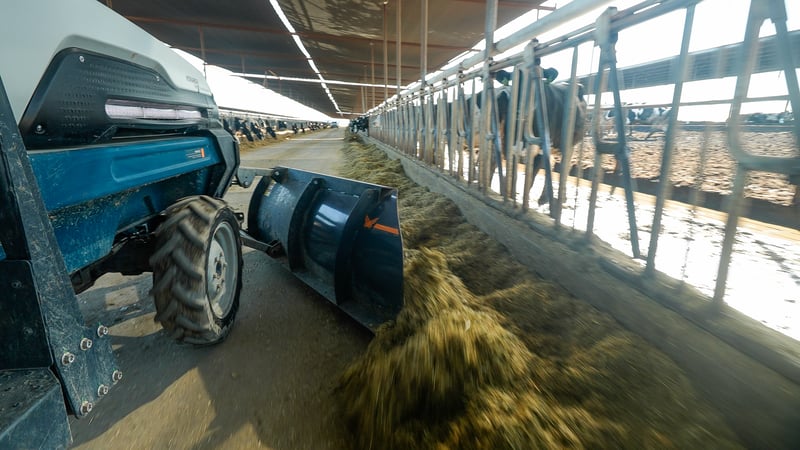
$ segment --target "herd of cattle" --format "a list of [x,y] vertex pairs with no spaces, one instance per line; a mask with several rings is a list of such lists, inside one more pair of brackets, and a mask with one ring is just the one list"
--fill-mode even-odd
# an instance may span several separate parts
[[[655,133],[665,133],[671,113],[671,108],[657,107],[643,107],[622,106],[623,122],[627,129],[627,136],[633,136],[634,125],[644,125],[647,132],[645,139],[650,139]],[[614,108],[603,113],[600,125],[604,135],[617,134],[616,125],[616,116]]]
[[297,122],[290,125],[284,120],[273,120],[261,118],[256,118],[248,119],[235,116],[230,117],[223,117],[222,120],[224,129],[230,133],[240,143],[244,141],[253,142],[263,140],[268,138],[277,139],[278,134],[286,134],[290,133],[294,134],[303,133],[307,131],[312,131],[327,127],[328,124],[320,122]]
[[[601,138],[609,137],[619,133],[615,109],[604,110],[603,115],[595,119],[588,109],[582,85],[572,87],[569,83],[553,81],[558,72],[554,69],[545,69],[543,75],[543,90],[542,95],[545,105],[551,149],[563,151],[562,132],[565,126],[564,119],[564,109],[570,93],[574,91],[575,123],[572,135],[573,145],[581,142],[586,134],[596,126]],[[637,133],[636,140],[648,140],[658,133],[664,133],[667,129],[672,111],[669,107],[650,107],[631,104],[620,107],[623,116],[622,124],[627,136],[634,137],[634,129]],[[494,78],[503,86],[493,88],[497,135],[500,139],[495,142],[505,142],[508,137],[511,145],[500,145],[506,149],[521,149],[522,134],[519,129],[514,130],[513,136],[506,136],[508,122],[507,118],[512,95],[512,88],[509,84],[512,75],[505,71],[497,71]],[[473,149],[479,147],[477,136],[478,110],[482,105],[482,91],[476,95],[476,111],[469,111],[471,102],[467,96],[464,102],[465,107],[464,122],[459,124],[459,128],[472,135]],[[744,119],[747,123],[754,124],[786,123],[794,119],[790,112],[779,114],[753,114]],[[519,96],[517,112],[526,108],[534,111],[533,134],[537,137],[541,136],[538,124],[537,109],[527,104],[530,101]],[[360,117],[351,121],[350,129],[353,133],[362,131],[369,135],[369,118]],[[533,176],[543,167],[544,162],[541,154],[536,154],[533,163]],[[452,123],[451,108],[447,108],[447,118],[448,124]],[[543,192],[539,200],[540,204],[547,201],[547,193]],[[526,186],[526,190],[531,189],[532,181],[530,185]],[[643,138],[639,133],[646,133]],[[504,159],[510,155],[503,154]]]
[[364,132],[369,136],[369,117],[365,116],[362,116],[357,118],[350,121],[349,127],[351,132],[355,133],[360,132]]

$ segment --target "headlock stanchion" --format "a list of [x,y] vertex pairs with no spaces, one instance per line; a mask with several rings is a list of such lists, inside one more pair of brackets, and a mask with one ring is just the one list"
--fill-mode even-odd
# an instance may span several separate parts
[[616,141],[605,141],[599,134],[597,127],[594,127],[593,137],[597,151],[595,158],[595,166],[596,170],[591,193],[592,198],[587,226],[587,237],[591,236],[593,231],[598,184],[597,180],[601,172],[600,153],[612,153],[621,168],[629,223],[630,239],[633,257],[637,258],[641,257],[637,228],[630,167],[630,150],[626,142],[616,62],[616,54],[615,45],[617,38],[617,33],[612,31],[610,19],[617,12],[616,8],[608,8],[598,20],[595,35],[597,42],[601,49],[601,54],[594,92],[596,96],[595,106],[595,124],[599,118],[599,98],[602,91],[602,81],[607,72],[608,82],[614,99],[615,125],[617,132]]
[[[652,230],[660,230],[665,203],[671,189],[670,179],[673,150],[677,125],[677,120],[686,72],[688,65],[688,51],[694,17],[695,5],[689,5],[686,10],[684,29],[678,63],[670,117],[665,136],[659,180],[659,194],[656,198],[655,213],[654,211]],[[659,233],[652,233],[649,246],[645,274],[652,277],[655,273],[655,259],[658,243]]]
[[731,155],[735,158],[737,163],[728,215],[713,300],[716,306],[722,306],[729,267],[739,218],[747,171],[756,170],[788,175],[790,179],[800,183],[800,155],[789,157],[778,157],[762,155],[755,155],[744,150],[741,139],[741,126],[739,119],[742,102],[747,96],[751,76],[754,71],[757,56],[759,31],[764,22],[768,19],[775,25],[778,49],[784,75],[786,80],[789,97],[795,117],[794,124],[795,145],[800,145],[800,121],[796,118],[800,110],[800,93],[786,24],[787,18],[784,0],[752,0],[750,6],[749,14],[739,62],[739,72],[730,114],[728,140]]
[[559,176],[559,186],[557,196],[557,201],[552,202],[551,214],[554,219],[557,226],[561,224],[561,215],[562,207],[566,199],[566,185],[570,170],[573,151],[573,131],[577,125],[575,113],[577,106],[576,97],[578,93],[577,71],[578,59],[578,48],[574,47],[573,52],[569,90],[562,120],[564,124],[562,129],[561,146],[562,160]]
[[[722,193],[727,203],[727,224],[723,241],[713,256],[720,269],[701,280],[697,272],[683,279],[704,290],[714,289],[713,301],[721,305],[726,289],[727,277],[748,171],[764,171],[785,176],[795,191],[794,204],[800,203],[800,157],[796,144],[800,137],[800,121],[784,114],[793,125],[774,124],[777,129],[794,129],[795,139],[791,156],[767,156],[744,150],[741,131],[746,119],[741,113],[741,104],[790,100],[794,116],[800,108],[796,71],[800,54],[800,30],[788,31],[785,0],[752,0],[744,41],[689,52],[689,42],[694,24],[695,7],[703,0],[645,1],[624,10],[610,8],[585,25],[521,50],[521,46],[591,10],[612,4],[603,0],[576,0],[494,42],[495,2],[486,2],[485,51],[475,51],[457,64],[451,64],[398,92],[397,108],[385,110],[382,114],[398,117],[398,124],[389,136],[407,156],[429,148],[428,132],[445,128],[451,130],[445,162],[435,158],[434,164],[449,172],[457,181],[488,195],[483,200],[492,202],[491,179],[504,157],[499,193],[516,204],[518,190],[522,188],[522,214],[528,214],[530,180],[534,172],[534,145],[546,161],[557,139],[543,122],[554,119],[544,112],[542,69],[537,60],[572,51],[571,93],[565,96],[560,141],[562,160],[557,197],[553,192],[550,168],[544,163],[545,193],[555,228],[561,226],[562,203],[573,210],[572,228],[583,228],[583,219],[587,241],[595,240],[610,228],[617,228],[617,216],[599,225],[598,193],[603,190],[603,155],[614,155],[619,173],[611,187],[623,186],[627,220],[619,234],[635,259],[647,258],[642,275],[649,280],[655,274],[657,256],[660,273],[670,273],[672,262],[665,245],[674,216],[669,200],[681,201],[682,189],[672,199],[672,159],[684,155],[683,133],[707,126],[703,143],[705,149],[717,130],[727,133],[727,150],[735,161],[738,173],[730,177],[732,194]],[[672,89],[672,102],[663,103],[656,95],[640,105],[644,110],[659,107],[669,112],[659,116],[666,124],[658,176],[647,174],[641,190],[649,192],[655,187],[655,208],[634,204],[635,180],[631,171],[631,139],[625,129],[630,111],[621,100],[648,94],[638,90],[656,88]],[[616,40],[647,31],[647,24],[682,10],[684,14],[680,54],[618,68]],[[732,97],[692,101],[680,98],[684,84],[720,80],[737,76],[737,89]],[[585,124],[573,124],[574,90],[579,84],[589,90],[586,101],[594,104],[590,138],[582,140],[568,133]],[[788,95],[748,96],[750,75],[780,72],[788,85]],[[579,156],[578,180],[590,165],[594,170],[588,195],[570,179],[572,139],[581,145],[581,154],[594,143],[594,163]],[[702,113],[702,106],[731,105],[728,123],[679,123],[677,113]],[[511,93],[506,112],[497,101],[492,74],[513,68]],[[577,77],[578,49],[599,47],[600,61],[585,74]],[[426,114],[434,123],[418,120],[430,97],[440,96],[438,105],[448,104],[450,114]],[[518,187],[516,178],[523,167],[516,161],[521,152],[527,152],[524,187]],[[612,118],[617,137],[601,134],[600,121]],[[760,37],[761,26],[768,19],[775,25],[776,35]],[[567,182],[575,186],[574,206],[565,202]],[[640,250],[639,234],[645,233],[650,245]],[[648,119],[634,115],[630,120],[642,126]],[[706,257],[696,245],[691,259]],[[638,223],[651,215],[654,219],[640,230]],[[498,113],[507,113],[504,131]],[[675,169],[694,161],[681,159]],[[700,193],[692,194],[695,211]],[[702,151],[701,164],[712,155]],[[588,209],[578,203],[588,196]],[[694,182],[695,189],[700,190],[703,183]],[[684,267],[690,252],[687,244]],[[656,255],[660,244],[665,249]],[[614,99],[606,104],[604,96]],[[605,117],[603,111],[614,111]],[[419,133],[424,124],[426,133]]]

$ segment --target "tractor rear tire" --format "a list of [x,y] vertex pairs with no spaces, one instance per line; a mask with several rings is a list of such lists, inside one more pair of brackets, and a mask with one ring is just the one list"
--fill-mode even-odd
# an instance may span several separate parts
[[156,311],[155,319],[178,341],[199,345],[215,344],[225,339],[232,328],[238,307],[242,283],[242,253],[238,221],[232,209],[222,201],[208,196],[196,196],[181,200],[166,210],[166,219],[156,231],[156,249],[150,259],[150,264],[153,270],[153,286],[151,293],[154,299]]

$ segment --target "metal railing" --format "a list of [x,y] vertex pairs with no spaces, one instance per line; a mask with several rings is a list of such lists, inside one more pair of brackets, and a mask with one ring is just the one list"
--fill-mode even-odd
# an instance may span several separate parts
[[[619,182],[623,190],[627,230],[615,230],[626,235],[631,256],[643,263],[642,277],[654,277],[672,187],[671,180],[675,146],[683,127],[678,118],[681,107],[714,104],[731,105],[728,121],[717,126],[726,131],[728,153],[735,163],[731,194],[726,196],[724,232],[716,249],[717,269],[710,282],[714,285],[711,303],[717,310],[725,303],[734,244],[741,230],[740,219],[748,173],[766,172],[786,180],[790,189],[800,183],[800,119],[785,130],[793,134],[793,141],[780,156],[758,154],[744,149],[742,103],[769,100],[784,100],[794,113],[800,110],[800,93],[795,69],[800,66],[800,32],[788,31],[784,0],[752,1],[742,43],[689,53],[696,7],[702,0],[649,0],[622,11],[609,7],[595,22],[543,43],[535,38],[592,8],[605,6],[609,1],[575,0],[455,66],[428,76],[375,109],[370,115],[380,126],[372,128],[370,135],[481,193],[494,190],[508,203],[519,206],[523,212],[532,207],[528,194],[538,170],[534,165],[537,153],[549,162],[554,137],[549,135],[548,120],[560,122],[561,161],[557,183],[553,183],[550,164],[543,164],[545,207],[538,209],[550,215],[554,227],[567,226],[563,212],[571,196],[573,215],[588,188],[585,234],[588,241],[597,238],[597,228],[616,226],[603,223],[596,214],[600,204],[604,162],[613,157],[620,169]],[[653,204],[643,214],[631,168],[632,154],[626,132],[624,90],[662,85],[672,89],[672,101],[641,106],[670,108],[663,139],[652,142],[660,148],[660,162]],[[685,13],[679,54],[671,58],[625,68],[617,68],[616,45],[620,32],[670,13]],[[571,52],[571,65],[562,117],[547,114],[547,81],[540,61],[562,52]],[[736,88],[733,97],[708,101],[683,100],[684,85],[692,81],[717,79],[736,76]],[[764,97],[747,96],[752,74],[782,70],[787,94]],[[685,207],[694,226],[707,155],[709,132],[705,132],[691,200]],[[600,49],[599,59],[592,73],[578,75],[578,59],[596,46]],[[512,69],[510,88],[503,88],[509,105],[499,103],[500,89],[494,87],[494,76],[504,69]],[[601,130],[603,113],[613,109],[615,136],[610,137]],[[768,19],[775,25],[776,36],[758,38],[759,28]],[[590,187],[581,186],[585,162],[592,156]],[[495,2],[487,2],[487,37],[493,36],[494,24],[491,18]],[[575,109],[586,108],[592,120],[576,124]],[[582,142],[572,142],[575,127],[589,128]],[[581,106],[577,94],[580,85],[587,92],[588,104]],[[497,55],[526,43],[525,49],[496,60]],[[645,250],[640,249],[640,232],[649,236]],[[798,247],[793,247],[781,258],[791,260]],[[603,104],[604,93],[611,95],[614,104]],[[797,216],[798,206],[785,206]],[[685,258],[681,272],[684,277],[688,263]],[[687,239],[687,256],[691,246],[691,235]],[[576,167],[573,145],[578,148]],[[800,282],[794,277],[795,287],[800,288]],[[571,226],[580,228],[575,218]]]

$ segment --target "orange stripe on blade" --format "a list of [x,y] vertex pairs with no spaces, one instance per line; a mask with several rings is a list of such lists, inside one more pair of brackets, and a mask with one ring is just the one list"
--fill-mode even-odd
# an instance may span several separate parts
[[399,230],[396,228],[387,226],[377,223],[378,219],[377,217],[373,219],[369,218],[369,216],[365,216],[364,223],[364,227],[368,229],[375,229],[386,232],[391,233],[389,234],[399,235]]
[[374,227],[375,229],[390,233],[390,234],[399,235],[399,231],[397,228],[391,227],[376,223]]

